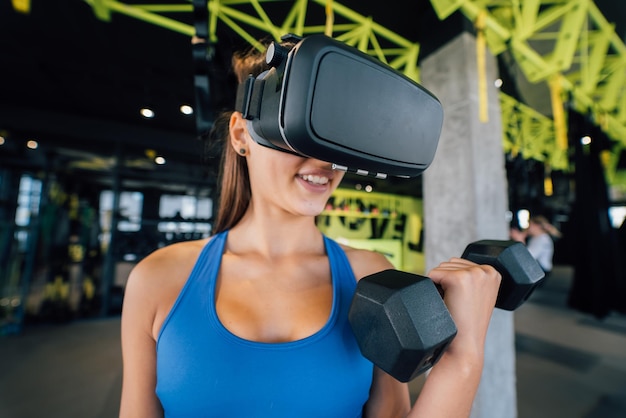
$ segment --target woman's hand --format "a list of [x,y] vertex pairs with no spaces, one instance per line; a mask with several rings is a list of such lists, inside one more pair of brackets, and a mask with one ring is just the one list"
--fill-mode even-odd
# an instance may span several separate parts
[[452,258],[431,270],[428,275],[443,291],[444,301],[458,329],[457,335],[447,351],[461,350],[465,353],[478,355],[482,353],[489,323],[495,304],[502,276],[492,267],[487,265],[479,265],[467,260],[459,258]]
[[457,327],[458,333],[438,362],[432,368],[416,402],[408,417],[452,417],[456,418],[469,417],[474,398],[479,385],[484,361],[484,348],[487,331],[495,304],[502,276],[492,266],[480,265],[461,258],[453,258],[441,264],[429,272],[429,277],[442,289],[444,301]]

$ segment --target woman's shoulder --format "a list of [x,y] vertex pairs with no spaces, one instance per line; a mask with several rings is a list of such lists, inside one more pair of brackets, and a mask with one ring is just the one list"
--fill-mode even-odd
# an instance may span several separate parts
[[162,247],[154,251],[137,264],[136,269],[145,270],[158,273],[160,270],[180,269],[189,264],[194,264],[203,249],[213,237],[196,240],[179,242]]
[[129,318],[128,321],[138,320],[150,329],[155,340],[162,322],[174,303],[191,272],[201,251],[210,239],[204,239],[173,244],[156,250],[138,263],[131,271],[125,289],[125,299],[123,311],[123,317]]
[[394,268],[391,263],[383,254],[379,252],[351,247],[343,244],[339,244],[345,253],[353,270],[355,277],[359,280],[363,277],[381,271]]
[[140,261],[132,270],[129,277],[129,282],[140,282],[143,286],[161,288],[169,283],[182,281],[187,279],[197,260],[201,251],[211,238],[189,241],[172,244],[158,249],[153,252]]

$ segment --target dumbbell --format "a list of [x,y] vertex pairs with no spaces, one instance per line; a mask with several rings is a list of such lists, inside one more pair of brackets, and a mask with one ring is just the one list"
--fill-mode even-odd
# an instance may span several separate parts
[[[407,382],[434,366],[458,332],[435,283],[427,277],[390,269],[362,278],[358,283],[349,311],[349,321],[362,354],[380,368],[401,382]],[[544,277],[544,272],[522,243],[515,241],[481,240],[467,246],[461,257],[475,263],[491,265],[501,274],[502,278],[496,303],[497,308],[512,311],[525,302]]]

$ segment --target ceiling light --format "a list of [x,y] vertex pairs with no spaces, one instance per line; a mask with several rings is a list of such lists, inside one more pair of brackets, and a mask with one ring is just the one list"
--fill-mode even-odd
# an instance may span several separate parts
[[517,212],[517,217],[520,228],[525,229],[527,229],[529,225],[530,217],[530,211],[526,209],[522,209]]
[[165,158],[161,156],[157,156],[154,160],[155,163],[159,165],[164,165],[166,162]]
[[193,114],[193,108],[189,105],[188,105],[185,104],[180,106],[180,112],[186,115],[190,115]]
[[5,142],[5,138],[2,136],[0,136],[0,145],[3,145]]
[[26,146],[30,149],[37,149],[38,147],[38,142],[34,140],[28,140]]
[[140,114],[144,117],[149,119],[154,118],[155,114],[155,113],[152,109],[143,107],[145,108],[140,109]]
[[583,136],[581,139],[581,143],[584,145],[588,145],[592,142],[592,138],[589,136]]

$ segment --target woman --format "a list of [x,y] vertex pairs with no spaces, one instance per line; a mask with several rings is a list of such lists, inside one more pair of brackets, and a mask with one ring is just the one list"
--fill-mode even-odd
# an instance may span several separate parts
[[[340,246],[321,234],[314,221],[344,176],[327,162],[305,158],[260,146],[252,140],[240,112],[232,112],[215,124],[224,128],[220,205],[214,234],[210,239],[175,244],[156,251],[135,266],[127,284],[122,319],[122,343],[124,366],[121,417],[226,417],[457,417],[468,416],[481,374],[486,333],[501,278],[493,268],[454,258],[429,272],[429,277],[444,290],[444,299],[458,328],[457,336],[430,373],[414,406],[410,405],[408,386],[395,380],[361,356],[347,320],[347,311],[357,282],[361,277],[393,267],[381,254]],[[239,81],[266,68],[262,54],[251,51],[232,59]]]
[[552,225],[545,216],[539,215],[534,215],[529,220],[528,228],[525,231],[513,230],[511,234],[512,239],[525,243],[529,252],[537,261],[547,276],[552,270],[553,266],[554,244],[554,239],[560,238],[560,233],[557,228]]

